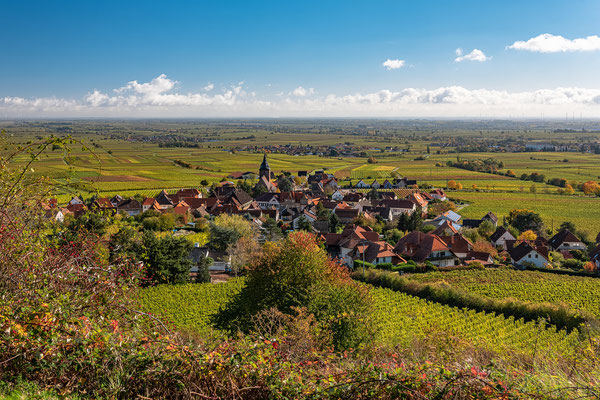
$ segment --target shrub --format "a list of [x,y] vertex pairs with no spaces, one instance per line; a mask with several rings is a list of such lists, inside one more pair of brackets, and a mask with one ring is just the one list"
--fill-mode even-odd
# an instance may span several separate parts
[[273,308],[287,315],[294,315],[298,309],[305,308],[316,317],[319,329],[323,329],[331,333],[331,345],[338,350],[359,346],[368,336],[371,328],[370,315],[372,300],[366,287],[358,285],[351,280],[346,269],[329,258],[327,254],[319,245],[313,235],[305,232],[295,232],[279,242],[267,242],[263,250],[249,266],[246,286],[215,318],[216,326],[235,334],[238,330],[249,332],[253,330],[253,318],[261,312]]

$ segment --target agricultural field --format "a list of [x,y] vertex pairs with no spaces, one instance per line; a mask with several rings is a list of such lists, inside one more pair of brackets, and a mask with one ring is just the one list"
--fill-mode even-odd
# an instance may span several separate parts
[[533,271],[521,271],[501,268],[497,269],[449,271],[407,275],[409,278],[422,283],[428,283],[441,282],[466,291],[496,299],[513,298],[524,301],[533,302],[544,302],[567,305],[571,309],[588,313],[600,319],[600,279],[589,277],[580,277]]
[[143,310],[166,320],[170,325],[182,330],[194,331],[206,337],[216,334],[210,324],[210,317],[218,311],[231,297],[236,295],[245,286],[242,278],[230,280],[226,283],[210,284],[162,285],[141,289],[139,298]]
[[421,299],[385,288],[373,288],[372,293],[376,301],[376,312],[380,322],[380,339],[385,343],[395,345],[401,343],[407,346],[414,338],[444,337],[448,340],[465,343],[499,352],[507,351],[523,353],[532,352],[536,343],[546,350],[550,350],[553,355],[573,356],[581,344],[579,334],[575,331],[569,334],[565,330],[557,331],[554,327],[546,328],[535,323],[516,320],[512,317],[506,318],[504,316],[447,306]]
[[[548,178],[566,179],[573,183],[600,179],[600,155],[589,153],[565,152],[480,152],[456,153],[455,141],[513,140],[523,142],[530,140],[551,140],[566,143],[575,143],[583,139],[580,133],[555,134],[549,129],[532,123],[517,129],[515,124],[497,122],[484,129],[471,130],[464,128],[465,123],[446,121],[370,121],[371,127],[363,121],[192,121],[22,122],[8,122],[0,124],[11,144],[23,144],[49,134],[62,135],[69,134],[90,146],[94,154],[74,148],[75,161],[67,162],[58,151],[44,155],[34,168],[37,174],[51,177],[62,183],[71,180],[87,185],[87,193],[110,196],[118,193],[125,197],[134,195],[153,196],[163,189],[171,191],[186,187],[200,187],[200,182],[217,183],[236,171],[256,171],[262,160],[262,147],[270,145],[327,145],[346,144],[360,147],[364,156],[338,157],[276,153],[269,154],[269,162],[273,172],[325,170],[347,183],[356,184],[361,178],[369,183],[376,179],[382,182],[396,175],[404,176],[435,187],[446,188],[449,179],[461,183],[464,190],[448,193],[453,197],[469,204],[460,210],[466,218],[477,218],[491,210],[501,217],[514,208],[527,208],[538,212],[550,228],[568,220],[595,238],[600,221],[600,198],[584,196],[580,191],[572,196],[558,196],[556,186],[446,166],[447,161],[493,158],[504,163],[503,173],[511,169],[517,175],[536,172]],[[181,141],[196,140],[191,147],[166,147],[159,145],[166,141]],[[587,132],[584,137],[589,141],[597,140],[596,133]],[[60,201],[68,200],[69,193],[56,193]],[[367,164],[368,157],[373,156],[378,163]],[[385,151],[389,147],[394,147],[397,151]],[[190,167],[181,166],[180,162],[187,163]]]
[[[491,314],[441,305],[383,288],[372,288],[371,292],[374,298],[376,306],[375,317],[378,322],[378,340],[387,345],[409,345],[411,341],[431,335],[442,335],[450,340],[456,340],[470,345],[488,348],[495,351],[530,352],[536,342],[546,349],[553,349],[556,355],[567,356],[575,354],[581,343],[577,332],[568,333],[564,330],[558,331],[554,328],[546,328],[533,322],[525,322]],[[191,284],[175,286],[164,285],[141,290],[141,301],[144,311],[163,317],[177,328],[194,331],[206,336],[215,334],[210,325],[210,316],[226,303],[227,299],[239,292],[244,283],[243,279],[235,279],[226,283],[218,284]]]

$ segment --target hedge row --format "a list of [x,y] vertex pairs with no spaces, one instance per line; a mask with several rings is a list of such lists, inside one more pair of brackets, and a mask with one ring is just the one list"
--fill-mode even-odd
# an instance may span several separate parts
[[598,322],[594,317],[574,311],[566,307],[548,303],[533,303],[510,299],[493,299],[469,293],[444,285],[424,284],[404,278],[395,273],[373,270],[368,270],[364,275],[357,271],[351,275],[355,279],[375,286],[387,288],[421,298],[459,308],[468,308],[479,311],[501,314],[518,319],[522,318],[526,321],[536,321],[543,319],[559,328],[568,330],[581,329],[583,323],[591,323],[594,327],[598,326]]
[[566,275],[582,277],[600,278],[600,274],[595,272],[582,271],[578,271],[565,269],[554,269],[530,266],[524,269],[529,270],[536,271],[561,275]]

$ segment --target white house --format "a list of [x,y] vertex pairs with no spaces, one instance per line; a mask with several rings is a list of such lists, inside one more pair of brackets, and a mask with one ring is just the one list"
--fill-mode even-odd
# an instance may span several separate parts
[[264,193],[256,198],[256,201],[261,209],[265,210],[274,208],[279,209],[281,208],[281,205],[278,199],[278,197],[277,193]]
[[344,197],[344,195],[338,188],[332,195],[332,199],[338,201],[342,201]]
[[495,232],[490,236],[490,242],[496,247],[502,247],[503,249],[507,249],[506,240],[513,241],[517,239],[505,228],[501,226],[501,227],[497,228]]
[[511,257],[511,261],[514,265],[521,266],[525,263],[530,263],[538,267],[545,267],[549,262],[547,249],[542,247],[538,248],[533,247],[526,242],[522,242],[522,243],[508,251]]

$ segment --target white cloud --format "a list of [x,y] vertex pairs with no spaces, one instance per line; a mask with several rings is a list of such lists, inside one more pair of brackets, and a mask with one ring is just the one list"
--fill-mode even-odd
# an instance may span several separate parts
[[214,88],[214,84],[210,83],[204,87],[203,90],[207,92],[213,90]]
[[459,86],[440,87],[436,89],[408,88],[395,91],[386,89],[365,93],[316,95],[315,89],[299,87],[289,93],[279,93],[269,100],[253,92],[247,92],[242,85],[235,85],[219,93],[211,94],[202,91],[198,93],[181,93],[176,90],[176,82],[163,74],[149,82],[131,81],[124,86],[108,92],[93,90],[80,99],[0,97],[0,117],[199,117],[399,117],[434,117],[525,116],[539,117],[542,112],[547,117],[562,117],[568,112],[575,112],[584,116],[596,117],[600,112],[600,89],[574,88],[568,87],[517,92],[485,89],[469,89]]
[[473,49],[469,54],[463,55],[463,51],[461,48],[457,48],[455,52],[458,57],[455,58],[455,62],[461,62],[466,60],[469,61],[476,61],[483,62],[487,61],[492,58],[487,56],[481,50],[477,49]]
[[388,59],[382,63],[383,68],[384,67],[388,70],[392,70],[401,68],[405,65],[405,61],[404,60],[396,59]]
[[595,35],[584,38],[579,38],[571,40],[558,35],[554,35],[546,33],[532,38],[526,41],[516,41],[511,45],[506,47],[510,49],[521,50],[544,53],[568,52],[583,51],[595,51],[600,50],[600,37]]
[[314,94],[314,88],[310,88],[306,89],[301,86],[298,87],[292,91],[292,93],[294,96],[303,97]]

